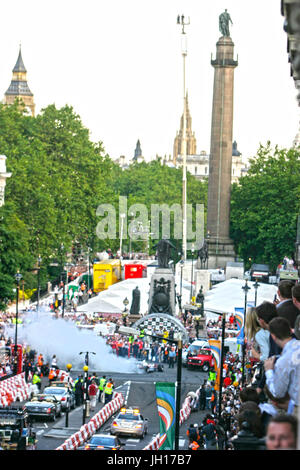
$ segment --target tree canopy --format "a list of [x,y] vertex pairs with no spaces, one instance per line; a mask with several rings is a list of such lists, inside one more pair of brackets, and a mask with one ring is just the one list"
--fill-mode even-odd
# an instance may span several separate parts
[[[7,171],[12,172],[12,177],[7,180],[1,228],[0,275],[0,298],[12,298],[13,277],[17,268],[22,272],[27,284],[27,288],[33,288],[36,281],[35,276],[38,256],[42,257],[42,265],[46,266],[55,260],[59,263],[75,242],[80,244],[84,249],[90,246],[94,252],[109,248],[116,252],[119,246],[119,235],[113,240],[101,240],[97,237],[96,229],[99,218],[96,211],[100,205],[109,203],[115,208],[117,219],[119,218],[119,197],[128,198],[128,207],[136,203],[143,204],[150,210],[152,204],[182,204],[182,171],[162,165],[160,161],[130,165],[129,169],[124,171],[106,154],[102,142],[95,143],[90,140],[89,133],[72,107],[66,105],[60,109],[50,104],[35,117],[26,115],[19,102],[9,106],[0,104],[0,152],[7,156]],[[198,181],[188,174],[188,202],[192,204],[205,202],[206,194],[206,184]],[[46,283],[47,275],[41,277]],[[9,258],[16,261],[9,264]],[[13,247],[9,240],[14,240]]]
[[254,262],[269,263],[273,269],[282,261],[284,256],[294,257],[295,245],[298,213],[300,213],[300,170],[299,149],[292,148],[288,150],[276,148],[272,150],[270,142],[265,147],[260,146],[256,157],[250,160],[250,167],[247,174],[239,180],[239,184],[233,184],[231,198],[231,236],[235,243],[238,255],[249,263],[249,257]]
[[[91,247],[94,252],[109,248],[115,253],[120,246],[119,233],[120,199],[126,198],[127,209],[135,205],[144,205],[150,221],[152,205],[167,206],[172,210],[173,205],[182,206],[182,169],[162,165],[160,160],[131,164],[128,169],[122,170],[105,152],[102,141],[95,143],[90,140],[89,133],[72,107],[66,105],[60,109],[50,104],[35,117],[26,115],[18,103],[10,106],[0,105],[0,153],[7,156],[7,171],[12,172],[12,177],[7,180],[4,206],[0,208],[0,308],[14,296],[15,274],[19,268],[28,289],[35,288],[38,256],[42,257],[41,279],[46,284],[49,274],[46,268],[54,261],[60,261],[76,242],[84,248]],[[257,156],[251,160],[248,174],[232,186],[231,205],[231,236],[235,243],[237,255],[246,261],[267,262],[274,268],[285,255],[293,256],[300,196],[299,178],[300,174],[299,149],[272,149],[269,144],[259,148]],[[97,210],[103,204],[108,204],[115,208],[117,236],[113,239],[99,239],[96,231],[99,218]],[[206,218],[207,194],[207,184],[187,173],[187,203],[193,207],[193,222],[196,204],[204,204]],[[150,253],[154,253],[154,245],[158,239],[149,236]],[[181,251],[181,241],[171,236],[171,241],[176,244],[177,252]],[[173,236],[174,219],[170,221]],[[128,211],[127,225],[132,219]]]

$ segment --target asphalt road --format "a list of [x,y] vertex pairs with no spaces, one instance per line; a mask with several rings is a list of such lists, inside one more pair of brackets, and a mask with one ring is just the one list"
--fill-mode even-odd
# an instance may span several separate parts
[[[157,411],[155,388],[155,382],[177,382],[177,369],[175,364],[174,369],[170,369],[165,364],[163,372],[128,374],[106,372],[102,371],[96,373],[99,377],[104,374],[114,379],[116,387],[116,390],[123,394],[125,402],[128,406],[136,406],[140,408],[142,415],[148,419],[148,433],[144,439],[128,436],[120,437],[121,441],[125,444],[125,450],[131,451],[140,450],[146,447],[159,432],[159,419]],[[68,416],[68,421],[66,424],[66,417],[65,413],[53,423],[40,420],[34,420],[33,427],[37,434],[37,450],[54,450],[81,427],[83,423],[83,407],[81,406],[71,411]],[[181,405],[189,391],[196,391],[207,377],[207,374],[196,370],[188,370],[182,367]],[[180,427],[179,448],[182,450],[187,449],[186,431],[190,423],[200,423],[204,417],[204,412],[191,413],[188,420],[183,423]],[[114,416],[98,430],[98,433],[109,433],[110,423]],[[90,413],[90,416],[86,418],[86,423],[90,420],[92,416],[100,410],[103,405],[97,404],[96,410]],[[74,378],[83,371],[72,371],[71,375]]]

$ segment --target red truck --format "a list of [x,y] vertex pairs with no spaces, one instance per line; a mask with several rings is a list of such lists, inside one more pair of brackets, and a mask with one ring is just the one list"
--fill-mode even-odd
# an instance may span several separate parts
[[188,354],[187,359],[187,369],[191,369],[195,367],[200,368],[203,372],[207,372],[210,370],[214,369],[215,361],[214,357],[210,349],[206,348],[205,348],[197,350],[195,353]]

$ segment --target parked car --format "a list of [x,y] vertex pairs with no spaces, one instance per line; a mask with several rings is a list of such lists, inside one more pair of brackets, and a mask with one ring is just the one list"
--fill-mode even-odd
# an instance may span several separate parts
[[76,400],[75,398],[75,394],[73,390],[71,385],[67,382],[59,381],[52,381],[51,383],[51,387],[56,387],[63,388],[67,389],[71,396],[71,409],[74,409],[75,407]]
[[211,350],[207,348],[203,348],[194,353],[188,354],[187,359],[187,368],[190,369],[196,367],[202,368],[203,372],[207,372],[212,369],[213,369],[215,364],[215,360]]
[[60,400],[57,399],[54,395],[42,394],[37,394],[32,397],[31,401],[25,403],[25,407],[27,411],[30,418],[37,417],[47,418],[54,422],[57,417],[61,416],[62,409]]
[[62,410],[64,411],[68,410],[68,411],[75,406],[74,403],[74,398],[73,394],[69,392],[67,388],[63,387],[53,387],[49,386],[44,389],[44,394],[49,395],[53,395],[61,402]]
[[263,264],[252,264],[251,268],[250,269],[250,280],[252,281],[259,280],[262,282],[268,283],[269,281],[269,277],[271,274],[270,270],[269,265]]
[[119,439],[117,436],[115,436],[107,434],[97,434],[93,435],[89,442],[85,445],[84,450],[123,450],[124,446],[124,445]]
[[185,366],[187,365],[187,356],[190,354],[194,354],[198,351],[203,348],[209,348],[209,344],[207,340],[208,339],[200,339],[192,342],[187,349],[182,352],[182,365]]

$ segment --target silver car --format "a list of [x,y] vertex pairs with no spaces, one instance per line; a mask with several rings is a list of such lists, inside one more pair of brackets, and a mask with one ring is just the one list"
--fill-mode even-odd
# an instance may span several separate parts
[[61,403],[62,410],[66,411],[67,410],[69,411],[73,406],[73,397],[71,393],[66,388],[62,387],[53,387],[49,386],[44,389],[43,393],[47,395],[54,395]]
[[117,417],[112,422],[110,431],[112,435],[131,435],[140,437],[144,438],[148,431],[148,420],[141,415],[139,409],[134,407],[130,408],[122,408],[119,413]]

